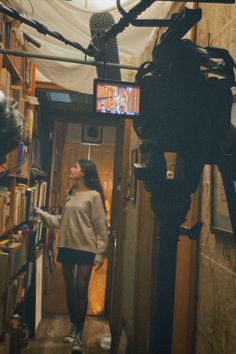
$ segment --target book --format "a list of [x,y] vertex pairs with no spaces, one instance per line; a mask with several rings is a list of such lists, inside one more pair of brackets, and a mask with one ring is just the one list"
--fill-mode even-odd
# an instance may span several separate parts
[[8,252],[4,252],[4,250],[0,250],[0,293],[6,290],[6,288],[9,282],[9,275],[10,261],[9,263],[10,256]]
[[42,208],[43,207],[46,205],[46,200],[47,186],[47,182],[45,181],[40,181],[39,184],[39,194],[38,203],[38,207]]
[[10,216],[10,211],[11,197],[11,193],[8,187],[2,185],[1,187],[0,185],[0,232],[3,232],[9,228],[11,223]]
[[26,213],[26,195],[27,185],[19,183],[15,185],[14,192],[14,210],[13,217],[14,225],[17,225],[25,221]]
[[36,230],[32,230],[29,232],[28,245],[28,261],[30,262],[34,262],[35,258],[35,253],[36,247],[35,247],[36,245],[37,227]]
[[38,220],[36,230],[35,242],[35,246],[41,241],[42,237],[42,229],[43,225],[41,220]]
[[31,187],[30,187],[26,189],[26,215],[25,220],[28,221],[33,219],[33,213],[34,207],[35,201],[34,203],[35,197],[35,188]]
[[21,303],[24,299],[26,290],[27,283],[26,278],[27,280],[27,273],[24,271],[23,271],[19,273],[16,278],[17,280],[17,290],[15,303],[17,304]]
[[5,254],[8,254],[8,270],[5,274],[7,275],[7,279],[10,279],[14,277],[21,269],[25,264],[27,261],[27,256],[25,253],[24,237],[18,241],[17,242],[13,241],[10,239],[7,240],[9,241],[5,244],[0,245],[0,248],[2,261],[2,263],[4,258]]
[[22,167],[24,160],[24,144],[25,143],[21,142],[18,144],[17,151],[17,166],[18,166],[17,170],[17,174],[21,175],[22,173]]

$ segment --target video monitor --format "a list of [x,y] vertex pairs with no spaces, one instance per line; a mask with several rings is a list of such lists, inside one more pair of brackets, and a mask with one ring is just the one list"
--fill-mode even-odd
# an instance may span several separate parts
[[127,118],[132,118],[140,116],[140,87],[138,84],[130,82],[116,81],[101,79],[94,79],[94,109],[95,113],[103,115],[117,116]]

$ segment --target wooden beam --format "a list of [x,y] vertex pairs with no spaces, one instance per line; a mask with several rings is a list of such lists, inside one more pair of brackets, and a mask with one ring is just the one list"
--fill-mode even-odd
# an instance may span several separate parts
[[73,111],[62,111],[61,109],[57,110],[55,109],[51,109],[47,111],[47,114],[52,120],[60,122],[73,123],[95,124],[110,126],[120,126],[125,124],[125,120],[124,118],[110,117],[109,118],[105,117],[100,117],[96,116],[93,112],[86,112],[71,110]]
[[40,81],[36,81],[36,89],[51,90],[55,91],[59,91],[72,92],[68,90],[62,87],[61,87],[56,84],[52,82],[46,82]]

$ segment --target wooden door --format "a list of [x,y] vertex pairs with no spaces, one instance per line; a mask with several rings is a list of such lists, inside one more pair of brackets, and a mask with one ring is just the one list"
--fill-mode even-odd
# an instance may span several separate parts
[[111,219],[110,234],[108,252],[108,269],[106,295],[106,314],[110,323],[110,327],[114,344],[120,329],[121,313],[121,295],[123,271],[123,249],[124,243],[123,243],[125,228],[126,201],[125,196],[127,192],[127,182],[129,178],[129,154],[130,146],[131,120],[126,120],[124,126],[122,125],[117,126],[115,158],[114,173],[114,185],[112,197]]

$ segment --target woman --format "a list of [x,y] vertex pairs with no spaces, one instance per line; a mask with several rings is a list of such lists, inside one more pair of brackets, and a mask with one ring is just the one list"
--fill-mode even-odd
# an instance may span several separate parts
[[89,160],[80,160],[70,169],[70,178],[76,182],[70,190],[66,199],[62,215],[52,215],[39,208],[35,208],[35,214],[39,215],[44,223],[49,226],[60,228],[58,247],[59,247],[57,260],[62,263],[62,267],[66,290],[66,297],[71,326],[69,333],[64,338],[64,342],[72,342],[72,351],[82,351],[82,333],[88,305],[88,287],[93,265],[97,271],[103,264],[103,254],[106,248],[107,242],[107,229],[105,211],[105,203],[102,189],[95,164]]

